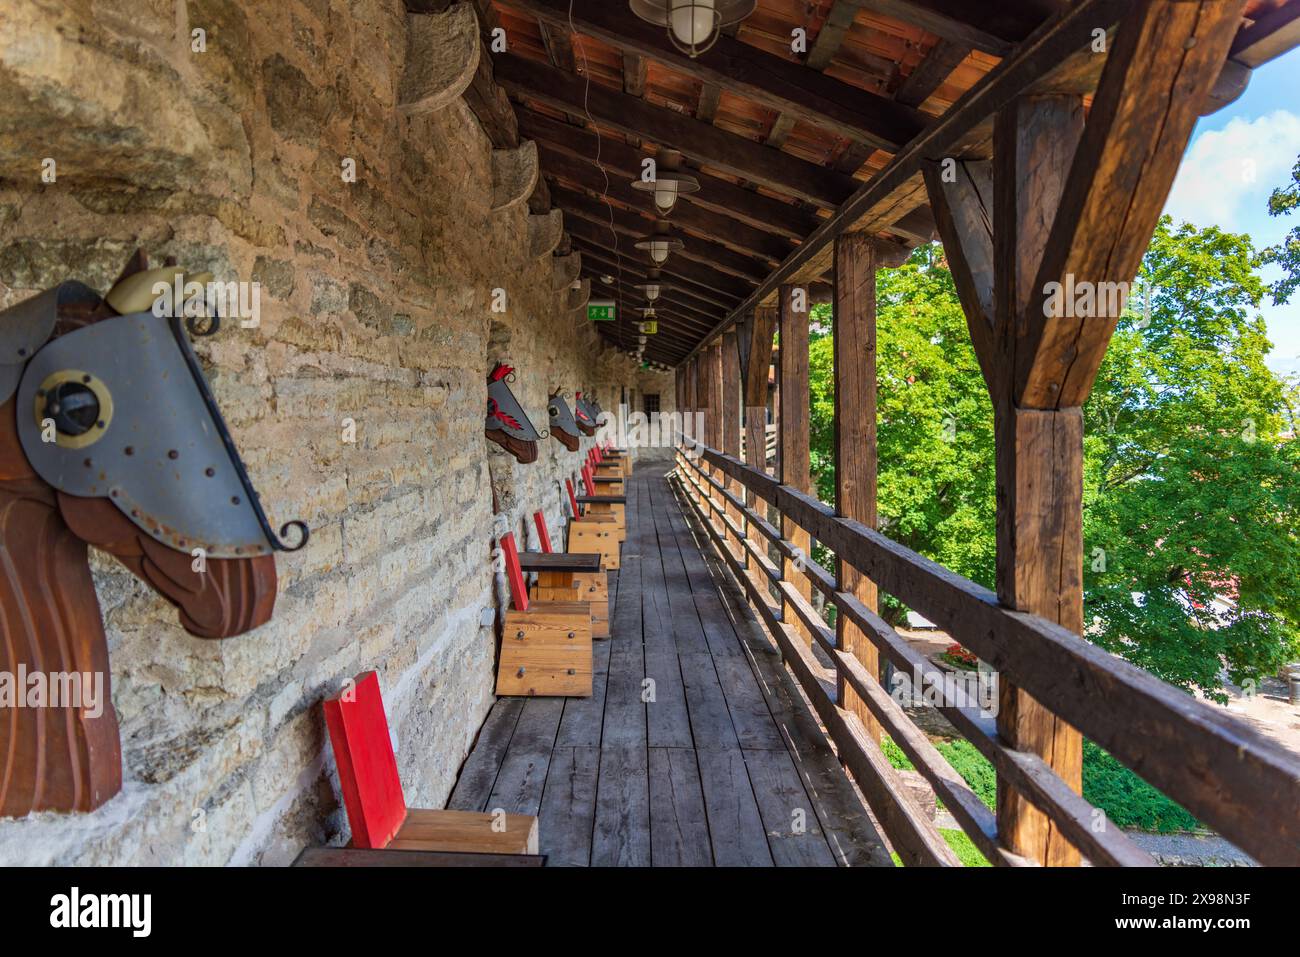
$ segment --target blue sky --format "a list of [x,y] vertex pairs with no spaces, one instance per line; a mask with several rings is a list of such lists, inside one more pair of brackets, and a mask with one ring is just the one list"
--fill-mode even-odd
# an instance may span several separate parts
[[[1300,225],[1300,213],[1274,218],[1267,214],[1267,199],[1272,190],[1287,183],[1300,151],[1300,48],[1256,69],[1247,89],[1237,101],[1212,115],[1201,118],[1195,130],[1165,209],[1176,220],[1186,220],[1202,226],[1216,225],[1227,231],[1249,233],[1258,249],[1278,242],[1291,229]],[[1278,372],[1300,372],[1300,293],[1287,306],[1273,307],[1268,297],[1261,307],[1274,348],[1268,364]],[[1266,281],[1274,281],[1281,273],[1276,266],[1262,272]]]

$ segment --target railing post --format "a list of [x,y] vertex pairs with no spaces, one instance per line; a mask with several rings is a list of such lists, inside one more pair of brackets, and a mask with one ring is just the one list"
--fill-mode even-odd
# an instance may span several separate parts
[[[897,265],[907,252],[900,247],[889,248],[865,233],[844,233],[836,239],[834,252],[835,280],[833,324],[834,354],[836,512],[872,528],[877,528],[877,460],[876,272],[881,265]],[[861,661],[870,675],[879,677],[879,653],[874,643],[854,624],[838,614],[836,626],[838,645]],[[858,597],[871,611],[878,611],[877,586],[846,561],[836,559],[837,587]],[[836,672],[840,703],[860,717],[869,734],[878,741],[882,730],[862,699],[847,686],[842,673]]]
[[[746,438],[745,443],[745,461],[760,472],[767,473],[767,445],[768,391],[773,335],[776,324],[776,310],[769,307],[759,307],[743,320],[737,340],[740,356]],[[770,584],[761,566],[746,555],[750,579],[757,585],[758,593],[766,598],[770,593]],[[768,540],[746,520],[747,538],[756,551],[768,554]],[[745,499],[747,506],[762,517],[767,518],[767,503],[753,492],[748,492]]]
[[[719,449],[722,432],[722,348],[720,339],[715,341],[702,351],[703,363],[706,373],[705,405],[706,409],[705,442],[710,448]],[[705,507],[706,518],[720,530],[725,529],[725,524],[720,526],[715,522],[709,501],[713,497],[711,487],[705,484],[702,491],[702,503]],[[719,471],[706,464],[706,473],[715,478],[720,475]]]
[[[808,289],[791,285],[782,285],[779,290],[780,409],[782,414],[779,423],[780,474],[782,484],[803,492],[811,492],[809,433],[810,420],[809,401],[809,336]],[[805,558],[810,558],[810,535],[797,524],[782,517],[783,537],[799,549]],[[792,583],[805,598],[811,599],[812,585],[793,560],[783,560],[783,577]],[[789,605],[784,608],[784,618],[810,644],[812,637]]]
[[[737,331],[733,329],[724,333],[721,346],[721,411],[720,420],[721,440],[720,451],[738,459],[740,452],[741,423],[740,410],[740,368]],[[741,541],[732,533],[724,531],[724,540],[730,541],[734,557],[743,560],[745,552]],[[739,484],[719,470],[717,474],[723,481],[726,488],[735,495],[741,490]],[[741,513],[727,501],[726,506],[726,516],[739,527],[741,520]]]
[[[685,365],[684,387],[685,405],[683,412],[683,428],[684,436],[691,442],[697,441],[701,439],[695,424],[695,416],[698,405],[698,356],[690,358]],[[688,445],[686,455],[692,454]],[[688,488],[686,494],[691,494]]]

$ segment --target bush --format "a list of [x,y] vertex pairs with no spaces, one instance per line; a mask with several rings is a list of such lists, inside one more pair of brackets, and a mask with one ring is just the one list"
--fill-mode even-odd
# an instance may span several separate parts
[[[1121,827],[1164,833],[1197,829],[1201,826],[1192,815],[1124,766],[1095,743],[1085,740],[1083,751],[1083,795],[1088,802],[1103,810],[1111,823]],[[936,748],[991,810],[996,807],[996,777],[993,767],[973,745],[963,739],[936,742]],[[882,750],[893,767],[903,770],[914,770],[914,766],[893,740],[887,737],[882,742]]]

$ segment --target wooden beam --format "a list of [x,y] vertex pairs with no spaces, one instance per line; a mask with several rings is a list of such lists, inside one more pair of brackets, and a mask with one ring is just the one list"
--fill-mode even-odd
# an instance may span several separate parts
[[966,318],[973,346],[986,382],[992,385],[995,381],[1001,364],[994,344],[993,179],[992,162],[983,160],[962,161],[946,166],[940,163],[928,164],[924,169],[927,188],[949,266]]
[[[633,287],[648,280],[645,272],[631,267],[626,260],[622,263],[621,278],[618,261],[613,258],[604,258],[595,251],[585,254],[588,261],[583,266],[584,273],[596,279],[599,287],[617,291],[630,303],[640,305],[645,302],[642,293]],[[670,279],[661,277],[662,290],[658,301],[664,302],[677,314],[699,329],[700,336],[707,333],[716,322],[718,308],[709,303],[701,301],[682,289]],[[616,280],[613,285],[604,283],[603,278],[607,274]]]
[[[691,283],[690,290],[699,296],[724,305],[733,304],[745,295],[752,285],[732,276],[724,274],[686,258],[674,255],[660,267],[664,274]],[[571,236],[612,250],[616,242],[622,257],[649,266],[647,253],[635,249],[627,237],[618,238],[621,234],[616,225],[615,235],[611,236],[607,218],[603,223],[587,217],[571,216],[567,225]],[[705,296],[705,292],[714,294]]]
[[1014,45],[1027,37],[1061,6],[1057,3],[1028,0],[999,0],[994,4],[972,4],[964,0],[854,0],[861,7],[922,28],[938,36],[1002,58],[1009,54]]
[[[995,129],[994,211],[995,331],[999,354],[989,386],[994,405],[997,472],[997,582],[999,599],[1008,607],[1040,615],[1078,634],[1082,628],[1082,435],[1073,428],[1080,416],[1022,415],[1009,394],[1012,378],[1004,361],[1017,340],[1017,329],[1033,298],[1031,284],[1066,183],[1066,176],[1084,124],[1082,97],[1072,95],[1018,99],[998,113]],[[1037,700],[1004,679],[999,684],[998,732],[1013,748],[1039,755],[1073,790],[1081,790],[1082,740],[1080,734]],[[1073,865],[1079,862],[1078,852],[1060,835],[1052,821],[1005,781],[999,779],[997,807],[999,839],[1008,850],[1044,864]]]
[[[633,277],[637,280],[644,280],[649,275],[649,266],[643,258],[631,257],[626,250],[619,257],[609,246],[608,229],[603,230],[604,237],[590,238],[586,231],[590,225],[585,221],[576,221],[577,232],[572,235],[577,247],[583,252],[584,258],[603,267],[605,272],[618,276],[621,272],[624,278]],[[705,316],[716,316],[719,312],[730,308],[735,300],[695,283],[672,271],[661,271],[663,279],[672,286],[670,293],[672,299]],[[674,265],[671,259],[668,265]]]
[[920,172],[923,163],[935,157],[968,155],[971,150],[986,150],[989,120],[994,113],[1023,92],[1048,93],[1061,87],[1080,89],[1088,84],[1088,72],[1096,56],[1089,52],[1094,30],[1116,23],[1129,8],[1129,0],[1081,0],[1038,30],[1008,57],[892,158],[887,166],[843,203],[748,297],[719,324],[718,333],[746,311],[755,307],[799,274],[823,264],[826,248],[837,235],[849,229],[876,230],[919,204],[914,197],[925,195]]
[[[876,284],[879,256],[876,242],[869,234],[847,233],[837,238],[835,246],[835,304],[833,312],[834,444],[836,513],[877,529],[877,455]],[[875,644],[844,616],[837,616],[837,646],[856,658],[873,679],[879,678],[879,659]],[[878,611],[877,586],[844,560],[836,560],[837,589],[853,594],[872,612]],[[873,740],[880,741],[881,727],[864,701],[845,683],[844,674],[837,672],[838,703],[859,717]]]
[[834,0],[826,19],[804,61],[809,68],[824,71],[840,48],[845,37],[852,27],[859,5],[851,0]]
[[[803,308],[799,308],[804,292],[799,286],[781,286],[779,302],[779,361],[780,417],[778,424],[781,483],[804,492],[811,492],[810,456],[809,317],[805,298]],[[802,553],[805,558],[810,557],[811,544],[809,534],[793,521],[783,518],[783,533]],[[784,562],[783,575],[807,599],[811,599],[811,584],[795,562],[787,558]],[[811,643],[812,637],[805,626],[799,622],[787,603],[783,620],[792,623],[805,640]]]
[[895,93],[895,100],[910,106],[918,107],[937,90],[957,66],[961,64],[970,53],[970,47],[945,39],[940,39],[920,63],[904,80]]
[[[776,309],[760,307],[738,324],[737,348],[743,394],[742,398],[745,432],[745,461],[762,473],[768,472],[766,451],[769,389],[769,376],[772,366],[772,343],[777,321]],[[764,569],[746,553],[746,569],[762,595],[768,596],[768,583]],[[766,555],[766,548],[761,531],[746,519],[746,538]],[[745,493],[746,505],[766,517],[768,505],[751,491]]]
[[[1152,0],[1138,5],[1119,25],[1059,207],[1045,242],[1026,319],[1019,319],[1015,351],[1016,404],[1033,408],[1079,407],[1087,397],[1127,296],[1106,291],[1126,287],[1137,271],[1174,180],[1203,101],[1219,73],[1240,23],[1244,0]],[[1060,283],[1067,290],[1090,288],[1095,292],[1091,308],[1077,308],[1073,301],[1062,315],[1042,322],[1049,283]]]
[[[769,263],[781,261],[794,247],[784,239],[703,207],[679,200],[669,219],[684,230],[747,255],[760,257]],[[649,212],[654,204],[648,194],[633,189],[630,180],[613,174],[606,177],[596,165],[594,156],[584,161],[545,144],[539,154],[545,174],[608,196],[612,199],[639,212]],[[764,268],[760,280],[771,269],[769,265]]]
[[[641,292],[633,287],[633,282],[640,282],[644,278],[626,271],[621,282],[616,277],[613,284],[604,283],[603,278],[610,274],[605,263],[594,260],[583,267],[583,274],[593,280],[598,297],[611,297],[621,301],[626,309],[643,309],[647,304]],[[662,292],[655,303],[656,311],[673,316],[677,322],[692,333],[691,345],[699,337],[707,334],[712,324],[710,314],[700,312],[688,303],[688,299],[679,293]]]
[[702,82],[697,104],[695,115],[698,120],[705,123],[713,124],[720,103],[722,88],[719,84],[711,82]]
[[[736,330],[730,330],[722,335],[720,348],[721,368],[720,442],[718,447],[728,454],[738,458],[740,454],[742,421],[741,416],[741,379]],[[733,534],[728,534],[724,525],[724,538],[730,543],[733,555],[738,559],[744,558],[745,552],[742,541]],[[728,504],[727,513],[734,527],[740,527],[741,517],[740,512]],[[731,492],[738,492],[740,487],[732,480],[720,474],[721,478]]]
[[644,95],[647,76],[647,66],[645,58],[635,54],[624,52],[623,57],[623,84],[624,92],[633,96],[640,97]]
[[662,107],[594,83],[589,87],[584,79],[531,60],[508,54],[498,54],[495,59],[496,79],[515,95],[529,98],[567,112],[584,110],[603,124],[640,139],[648,139],[677,150],[700,162],[825,208],[835,208],[854,191],[856,183],[851,178]]
[[[633,242],[655,230],[656,217],[628,209],[614,201],[607,202],[556,182],[552,184],[551,194],[553,202],[564,210],[588,219],[599,225],[607,225],[612,221],[615,229]],[[685,235],[683,230],[674,230],[674,234],[683,238],[683,248],[673,253],[673,257],[683,257],[752,284],[760,282],[768,272],[767,262],[743,254],[697,235]]]
[[[818,218],[788,203],[737,185],[729,181],[693,170],[692,174],[700,181],[701,191],[683,197],[688,204],[702,207],[738,220],[752,227],[800,241],[817,227]],[[590,164],[599,156],[601,165],[612,175],[618,174],[630,180],[641,176],[641,161],[648,153],[607,135],[599,139],[591,132],[526,108],[519,110],[520,129],[523,134],[545,144],[553,150]]]
[[678,73],[740,95],[763,106],[841,136],[893,152],[923,128],[925,119],[909,107],[825,75],[721,34],[706,56],[692,58],[680,52],[669,40],[664,30],[637,18],[607,0],[510,0],[511,5],[544,19],[574,24],[579,31],[617,47],[660,61]]

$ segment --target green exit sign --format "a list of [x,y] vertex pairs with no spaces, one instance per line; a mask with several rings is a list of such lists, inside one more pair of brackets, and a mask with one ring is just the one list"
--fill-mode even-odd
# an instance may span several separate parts
[[612,321],[616,319],[615,310],[615,303],[612,301],[590,301],[587,306],[587,317],[589,321]]

